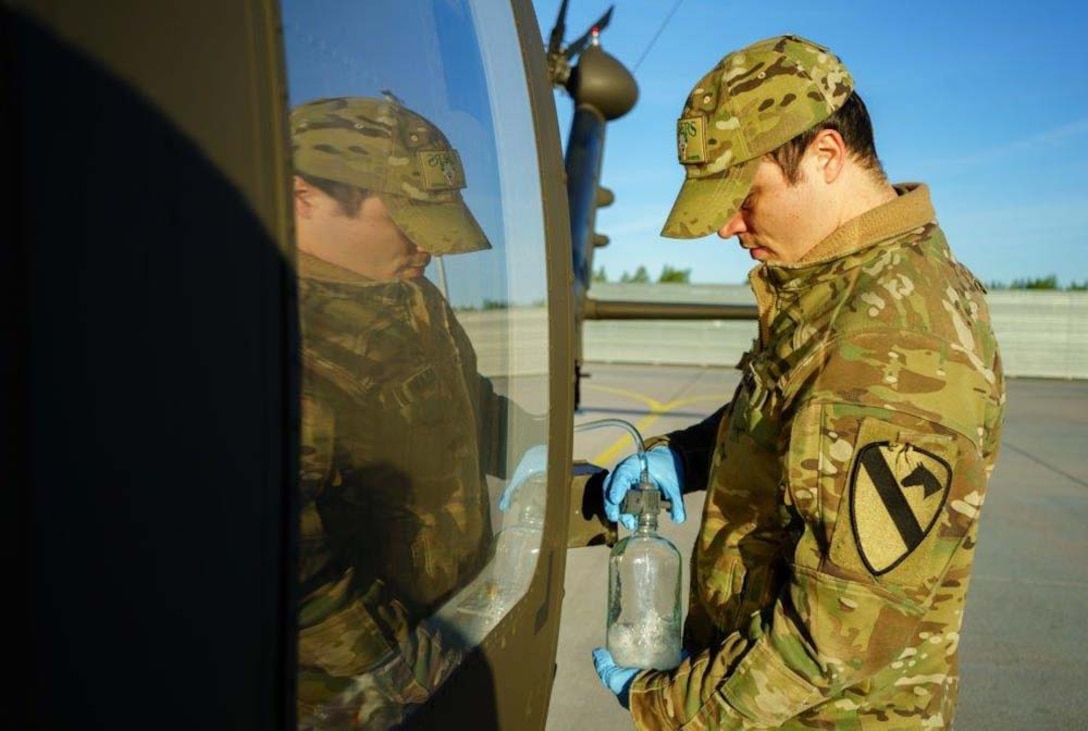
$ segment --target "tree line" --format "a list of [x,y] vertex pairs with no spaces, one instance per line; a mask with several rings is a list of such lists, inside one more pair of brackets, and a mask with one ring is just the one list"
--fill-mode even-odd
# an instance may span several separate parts
[[1049,275],[1045,277],[1031,278],[1020,278],[1014,279],[1008,284],[997,281],[990,282],[987,286],[989,290],[1039,290],[1062,291],[1088,291],[1088,278],[1082,282],[1073,281],[1064,287],[1060,286],[1056,275]]
[[[625,270],[617,281],[621,283],[673,283],[690,284],[691,269],[677,269],[665,264],[660,274],[656,280],[652,280],[645,266],[640,265],[632,275]],[[610,281],[605,269],[602,265],[594,271],[592,279],[593,283],[606,283]]]

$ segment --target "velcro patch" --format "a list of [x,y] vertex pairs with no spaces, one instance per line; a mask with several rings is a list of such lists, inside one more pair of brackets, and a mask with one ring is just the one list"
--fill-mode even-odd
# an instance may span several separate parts
[[949,494],[953,470],[945,460],[930,452],[911,445],[886,442],[874,442],[861,447],[851,477],[850,493],[853,530],[861,556],[867,567],[875,575],[881,575],[896,567],[918,547],[936,524]]
[[424,179],[424,184],[427,190],[449,190],[465,188],[465,176],[458,153],[453,149],[448,150],[422,150],[418,152],[420,164]]
[[706,120],[702,117],[690,117],[677,120],[677,146],[679,162],[683,164],[699,164],[707,162],[708,156],[706,130]]

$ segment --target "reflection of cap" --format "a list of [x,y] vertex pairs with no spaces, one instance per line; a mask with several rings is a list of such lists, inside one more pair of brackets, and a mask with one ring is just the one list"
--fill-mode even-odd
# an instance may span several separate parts
[[439,129],[426,119],[391,100],[359,97],[343,97],[312,101],[296,107],[290,115],[295,170],[300,173],[359,187],[379,196],[397,225],[419,248],[436,255],[490,249],[490,243],[458,191],[467,184],[459,156]]
[[677,125],[678,158],[685,167],[686,178],[661,233],[672,238],[692,238],[718,231],[739,209],[750,190],[760,158],[823,121],[843,105],[853,90],[853,80],[847,69],[828,49],[797,36],[782,36],[764,40],[727,55],[694,86]]

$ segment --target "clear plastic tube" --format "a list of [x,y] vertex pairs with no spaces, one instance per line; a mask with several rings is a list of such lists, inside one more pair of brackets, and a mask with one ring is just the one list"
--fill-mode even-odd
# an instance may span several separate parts
[[640,481],[643,485],[650,483],[647,458],[646,459],[644,442],[638,430],[630,423],[620,419],[607,418],[574,425],[574,432],[609,427],[617,427],[626,430],[631,436],[635,444],[640,466]]

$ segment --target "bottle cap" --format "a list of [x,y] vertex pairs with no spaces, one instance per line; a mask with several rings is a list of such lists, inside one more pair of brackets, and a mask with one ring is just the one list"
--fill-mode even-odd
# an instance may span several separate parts
[[655,487],[648,485],[631,489],[625,495],[621,509],[623,513],[638,515],[644,514],[655,515],[664,507],[669,507],[669,501],[665,500],[659,490]]

